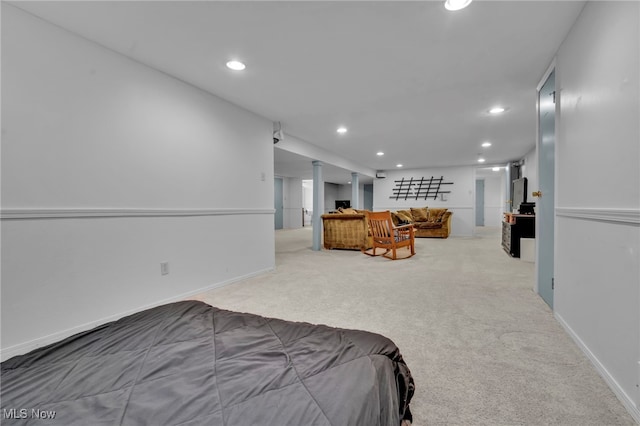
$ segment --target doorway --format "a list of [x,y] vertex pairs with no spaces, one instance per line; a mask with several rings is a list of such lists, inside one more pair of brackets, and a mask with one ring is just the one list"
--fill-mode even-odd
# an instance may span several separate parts
[[312,226],[313,204],[313,180],[302,180],[303,216],[303,227]]
[[275,213],[274,217],[275,223],[275,229],[283,229],[283,179],[275,177],[274,180],[274,203]]
[[485,181],[482,179],[476,179],[476,185],[475,192],[476,196],[475,211],[476,211],[475,218],[475,226],[485,226],[485,189]]
[[542,86],[538,91],[538,138],[537,142],[538,162],[538,175],[539,185],[536,201],[536,230],[537,234],[536,255],[537,292],[542,298],[553,310],[554,288],[554,259],[555,189],[555,141],[556,102],[555,71],[553,67]]

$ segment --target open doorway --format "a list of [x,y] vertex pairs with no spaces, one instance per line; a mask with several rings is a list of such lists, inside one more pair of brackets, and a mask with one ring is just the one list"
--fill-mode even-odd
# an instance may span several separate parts
[[501,227],[506,206],[505,201],[507,197],[505,181],[506,179],[506,170],[505,166],[499,165],[497,166],[482,167],[476,169],[475,213],[475,220],[476,226],[493,227]]
[[302,184],[303,212],[303,227],[309,227],[312,225],[313,203],[313,180],[302,180]]

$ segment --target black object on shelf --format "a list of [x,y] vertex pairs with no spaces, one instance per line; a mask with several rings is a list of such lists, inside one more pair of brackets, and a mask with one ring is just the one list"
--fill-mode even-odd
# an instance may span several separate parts
[[522,203],[521,203],[518,210],[520,214],[534,214],[535,203],[533,202],[524,202]]

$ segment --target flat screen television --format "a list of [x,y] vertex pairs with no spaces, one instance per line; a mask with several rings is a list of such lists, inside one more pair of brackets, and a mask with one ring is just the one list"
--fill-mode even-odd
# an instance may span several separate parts
[[526,203],[527,199],[527,177],[516,179],[512,181],[512,210],[519,209],[522,203]]
[[336,210],[340,208],[350,208],[350,200],[336,200],[335,203],[335,208]]

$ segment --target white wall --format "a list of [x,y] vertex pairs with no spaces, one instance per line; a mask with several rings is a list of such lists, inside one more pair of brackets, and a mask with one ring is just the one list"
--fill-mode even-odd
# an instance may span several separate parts
[[332,183],[326,182],[324,184],[324,210],[323,214],[335,210],[335,201],[343,199],[350,199],[350,196],[344,198],[340,198],[340,185]]
[[[351,200],[351,206],[353,207],[355,203],[353,202],[352,197],[352,185],[348,184],[339,184],[338,187],[338,198],[336,199],[343,200]],[[364,184],[360,183],[358,185],[358,203],[359,209],[364,209]]]
[[[351,200],[352,190],[351,185],[339,184],[337,184],[338,188],[338,190],[337,199],[344,200]],[[354,202],[351,202],[352,207],[353,206]]]
[[[387,177],[383,179],[375,179],[374,184],[374,197],[373,202],[374,210],[389,210],[393,211],[413,207],[445,207],[453,212],[451,235],[456,236],[473,236],[475,225],[475,167],[450,167],[443,168],[395,170],[387,171]],[[414,179],[429,178],[433,176],[437,178],[444,176],[444,182],[453,182],[453,185],[444,185],[440,188],[452,192],[445,195],[446,201],[429,199],[417,199],[400,200],[390,199],[396,185],[395,181],[403,178],[407,180],[413,177]]]
[[[272,122],[71,34],[2,3],[2,358],[21,352],[142,308],[178,298],[274,268]],[[170,262],[170,275],[160,276],[160,262]]]
[[591,360],[636,420],[640,422],[640,211],[640,144],[639,115],[640,35],[639,28],[640,4],[636,2],[588,2],[576,23],[561,46],[556,59],[556,81],[560,105],[560,114],[556,130],[556,244],[554,309],[557,317]]
[[302,183],[303,186],[302,191],[302,196],[303,206],[305,210],[304,222],[304,226],[312,226],[313,204],[313,180],[303,180]]
[[295,229],[303,227],[302,210],[303,204],[302,183],[302,179],[285,177],[283,180],[283,202],[284,206],[283,217],[283,227],[287,229]]
[[532,192],[539,190],[538,171],[538,160],[537,151],[535,148],[524,156],[524,164],[522,167],[522,176],[527,178],[527,202],[536,202],[536,198],[532,197]]
[[492,227],[497,227],[501,226],[505,209],[504,198],[504,181],[502,172],[496,172],[494,176],[486,176],[482,178],[485,184],[484,189],[484,210],[485,226]]

